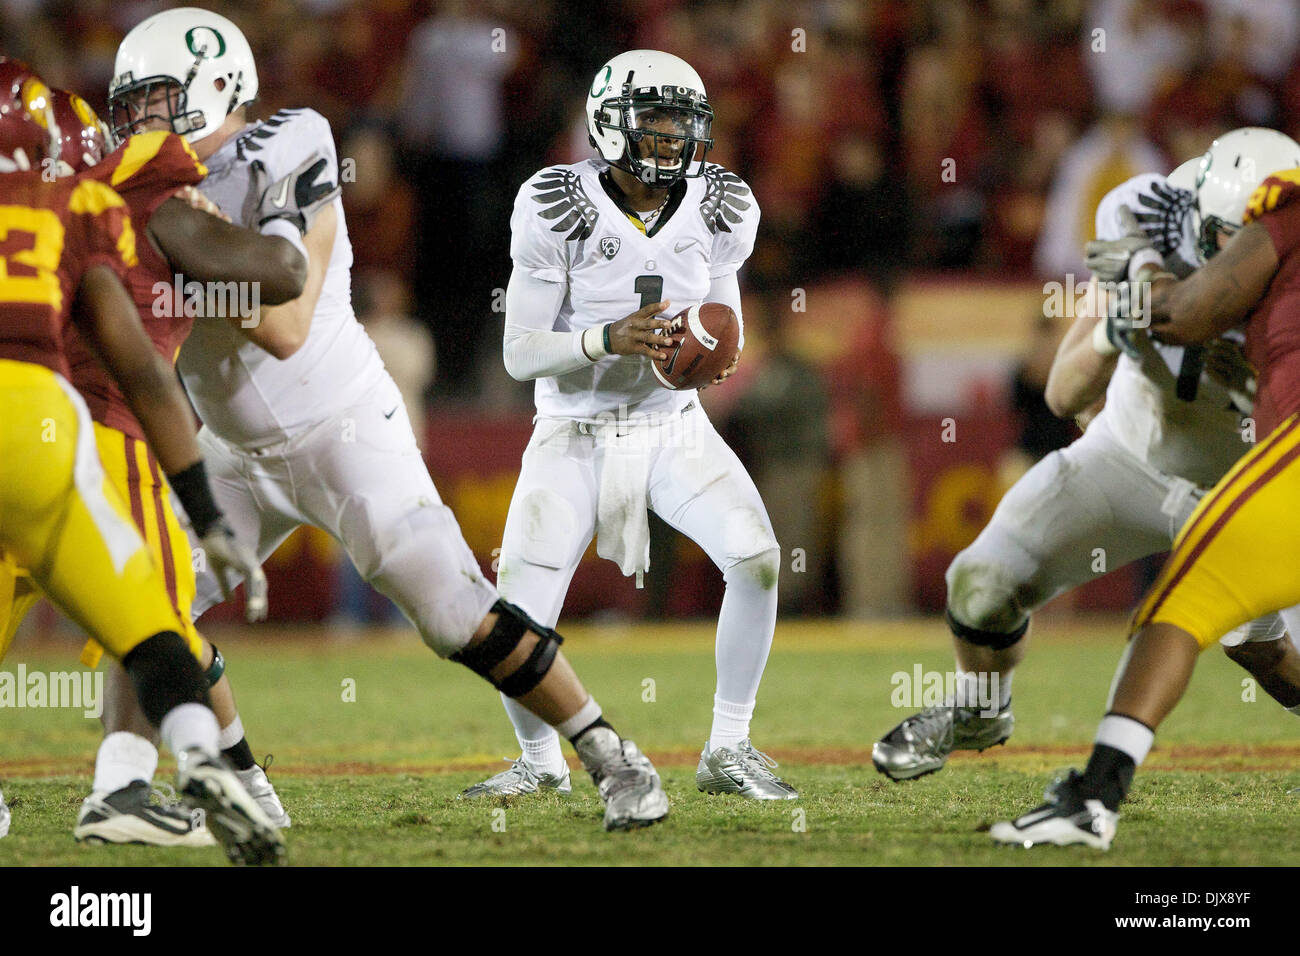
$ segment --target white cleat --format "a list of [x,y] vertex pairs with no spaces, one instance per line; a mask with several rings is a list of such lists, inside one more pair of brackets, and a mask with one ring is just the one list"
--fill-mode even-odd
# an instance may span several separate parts
[[7,836],[9,832],[11,820],[11,813],[3,798],[3,793],[0,791],[0,838]]
[[1107,808],[1102,801],[1078,792],[1078,772],[1071,769],[1069,776],[1050,785],[1045,794],[1046,802],[1014,820],[996,823],[990,829],[990,837],[997,843],[1027,847],[1048,844],[1060,846],[1084,845],[1103,851],[1109,850],[1117,829],[1118,813]]
[[248,865],[279,865],[285,862],[286,853],[283,838],[266,814],[243,786],[233,770],[228,768],[222,758],[206,754],[198,750],[186,750],[178,756],[177,788],[189,804],[204,811],[207,826],[233,863]]
[[166,796],[163,792],[154,790],[143,780],[137,780],[111,793],[94,792],[83,801],[73,833],[78,842],[105,844],[142,844],[172,847],[203,847],[216,845],[216,840],[204,824],[203,815],[180,804],[173,793],[171,800],[152,801],[155,793],[162,799]]
[[268,756],[263,766],[254,766],[246,770],[236,770],[235,773],[245,788],[277,829],[288,829],[291,825],[291,821],[266,773],[265,768],[271,765],[272,758]]

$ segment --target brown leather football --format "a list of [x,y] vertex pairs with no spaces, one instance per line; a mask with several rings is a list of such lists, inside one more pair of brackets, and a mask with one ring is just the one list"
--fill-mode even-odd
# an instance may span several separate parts
[[683,336],[676,349],[670,349],[665,360],[652,360],[653,370],[661,385],[674,390],[697,388],[708,384],[729,366],[737,354],[740,331],[739,322],[732,308],[722,303],[704,303],[684,310],[674,316],[673,334]]

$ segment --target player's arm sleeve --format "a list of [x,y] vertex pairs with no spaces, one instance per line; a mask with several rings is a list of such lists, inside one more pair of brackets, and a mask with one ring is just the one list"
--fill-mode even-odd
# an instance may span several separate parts
[[714,215],[714,237],[710,261],[710,287],[707,301],[723,302],[732,308],[740,324],[739,349],[744,349],[744,330],[739,291],[738,273],[753,251],[761,213],[757,201],[748,185],[737,176],[723,172],[724,195]]
[[554,331],[553,326],[566,294],[566,285],[538,278],[516,265],[509,282],[506,294],[506,316],[503,347],[504,363],[509,374],[517,380],[524,381],[564,374],[590,365],[605,354],[598,342],[600,328],[583,331]]
[[605,355],[599,329],[580,331],[554,331],[554,324],[567,292],[568,265],[564,234],[551,229],[551,223],[540,216],[541,207],[530,198],[537,192],[530,180],[517,193],[511,220],[511,255],[514,265],[507,289],[503,356],[507,371],[517,380],[523,381],[563,374],[589,365]]
[[706,301],[721,303],[731,307],[737,318],[740,332],[737,350],[743,351],[745,342],[744,337],[744,324],[741,306],[741,296],[737,271],[711,280],[709,290]]

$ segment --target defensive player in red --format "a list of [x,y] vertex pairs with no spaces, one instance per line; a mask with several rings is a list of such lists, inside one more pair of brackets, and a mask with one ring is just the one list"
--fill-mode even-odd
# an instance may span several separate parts
[[169,363],[156,352],[121,281],[137,262],[135,234],[122,197],[100,182],[51,178],[46,173],[59,151],[58,129],[45,84],[21,64],[2,60],[0,70],[0,232],[4,271],[0,276],[0,512],[0,564],[28,568],[40,589],[121,663],[136,692],[140,708],[177,757],[177,786],[189,803],[205,810],[208,826],[233,860],[252,863],[279,862],[285,849],[280,834],[219,755],[219,728],[193,642],[188,643],[157,566],[98,461],[86,403],[68,382],[71,371],[63,340],[71,320],[117,383],[194,526],[212,565],[265,581],[250,550],[237,544],[211,494],[188,404]]
[[1119,284],[1108,318],[1115,341],[1126,343],[1148,331],[1163,342],[1182,345],[1209,341],[1246,320],[1246,356],[1259,374],[1254,411],[1259,434],[1267,435],[1205,495],[1180,532],[1164,568],[1134,616],[1128,648],[1086,768],[1051,786],[1046,803],[1013,821],[993,825],[992,839],[1008,844],[1083,844],[1107,850],[1115,832],[1119,806],[1154,739],[1155,730],[1184,694],[1200,652],[1237,625],[1300,602],[1300,578],[1294,563],[1300,548],[1300,324],[1300,169],[1276,171],[1280,161],[1296,164],[1293,146],[1278,152],[1276,131],[1249,127],[1217,139],[1201,161],[1197,182],[1202,254],[1210,257],[1205,266],[1180,281],[1137,255],[1150,246],[1134,219],[1124,239],[1090,243],[1088,256],[1127,259],[1130,281]]
[[[307,263],[289,241],[231,225],[198,207],[211,207],[193,188],[207,172],[183,138],[164,131],[135,136],[105,158],[105,136],[98,118],[84,100],[69,91],[54,90],[52,103],[61,138],[59,171],[94,179],[112,186],[126,201],[137,237],[139,263],[129,271],[126,282],[146,331],[162,356],[172,362],[195,320],[195,309],[173,295],[189,281],[221,282],[226,315],[204,316],[200,321],[230,321],[237,328],[253,328],[258,315],[240,315],[232,305],[253,300],[240,290],[258,289],[257,301],[276,305],[300,294]],[[246,740],[221,654],[197,632],[190,620],[196,581],[187,537],[177,518],[156,462],[121,392],[73,328],[67,344],[73,384],[86,399],[93,418],[100,459],[164,573],[169,594],[190,639],[202,645],[202,658],[222,732],[222,748],[243,782],[278,828],[289,826],[289,819]],[[73,835],[79,840],[166,845],[209,845],[212,837],[187,814],[151,801],[151,783],[158,759],[156,744],[119,667],[110,668],[103,721],[107,733],[98,753],[92,792],[83,803]],[[11,634],[40,593],[20,576],[7,636]],[[86,666],[96,666],[102,650],[92,639],[81,656]]]

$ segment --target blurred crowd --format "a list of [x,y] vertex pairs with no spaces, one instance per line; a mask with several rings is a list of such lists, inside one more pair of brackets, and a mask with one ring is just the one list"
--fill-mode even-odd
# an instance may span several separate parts
[[[519,185],[538,167],[592,156],[582,115],[585,93],[600,63],[625,48],[660,48],[687,58],[704,77],[716,115],[712,158],[748,179],[764,210],[759,242],[743,277],[768,361],[791,372],[784,378],[753,377],[718,408],[748,461],[788,463],[763,479],[772,495],[819,479],[805,469],[841,469],[826,498],[843,501],[845,482],[889,489],[876,509],[906,509],[898,362],[890,346],[889,301],[903,276],[938,272],[1032,278],[1078,271],[1095,204],[1108,189],[1139,171],[1166,170],[1205,150],[1214,134],[1254,123],[1300,134],[1300,2],[1292,0],[472,0],[210,0],[204,4],[241,24],[258,58],[264,116],[283,106],[311,106],[326,115],[356,176],[344,189],[361,315],[384,338],[408,389],[433,401],[520,414],[530,406],[531,389],[507,378],[500,359],[501,293],[509,274],[509,211]],[[133,24],[171,3],[136,0],[0,0],[0,41],[6,53],[29,59],[53,84],[71,87],[102,109],[118,41]],[[818,300],[857,310],[850,329],[877,351],[864,367],[790,346],[792,289],[831,289]],[[864,517],[860,533],[898,545],[904,521]],[[892,608],[905,598],[895,591],[844,599],[844,606]],[[840,555],[838,573],[875,566],[878,556]],[[772,448],[773,421],[788,421],[783,447]],[[845,319],[821,306],[825,323]],[[818,515],[789,516],[812,527]],[[880,453],[849,465],[866,448]]]

